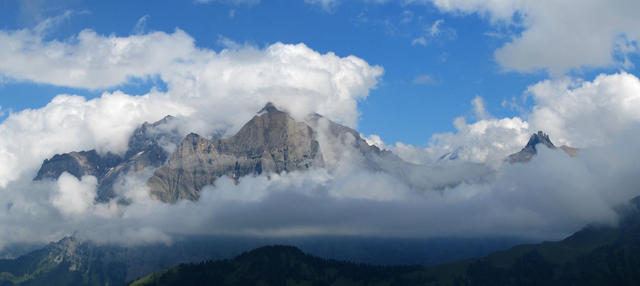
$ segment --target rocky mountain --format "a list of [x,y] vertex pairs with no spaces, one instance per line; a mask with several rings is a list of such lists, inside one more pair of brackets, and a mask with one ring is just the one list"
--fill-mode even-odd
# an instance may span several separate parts
[[516,153],[509,155],[506,161],[510,163],[525,163],[530,161],[537,153],[537,146],[540,144],[550,149],[554,150],[559,148],[572,157],[577,156],[579,149],[571,147],[564,145],[557,147],[551,142],[548,135],[541,131],[539,131],[531,136],[528,142],[522,150]]
[[83,176],[89,175],[94,176],[98,179],[98,201],[107,201],[115,196],[114,185],[121,176],[130,172],[140,172],[147,167],[157,168],[164,164],[170,153],[166,150],[172,145],[177,145],[182,138],[171,124],[175,117],[168,116],[154,123],[144,123],[134,131],[128,142],[128,151],[122,156],[109,153],[100,155],[96,150],[58,154],[44,161],[34,180],[57,179],[63,172],[67,172],[79,179]]
[[[381,171],[385,169],[380,158],[400,160],[389,152],[370,145],[354,130],[331,121],[317,114],[310,116],[306,121],[296,121],[287,113],[277,109],[272,103],[268,103],[232,137],[219,139],[210,139],[194,133],[182,138],[175,129],[171,128],[174,118],[170,116],[151,124],[145,123],[132,134],[128,144],[128,150],[122,157],[109,153],[101,155],[94,150],[57,155],[44,161],[34,180],[57,179],[63,172],[67,172],[79,178],[86,175],[95,176],[98,180],[98,201],[107,201],[115,197],[114,186],[122,175],[132,172],[141,172],[145,167],[157,168],[148,181],[151,196],[168,203],[183,199],[198,200],[201,188],[214,184],[217,178],[228,176],[236,181],[243,176],[308,170],[315,167],[328,167],[325,161],[325,155],[333,154],[332,162],[340,160],[345,148],[353,149],[364,167],[373,171]],[[167,145],[177,146],[172,153],[167,152]]]
[[[315,242],[303,243],[302,249],[314,255],[305,254],[293,247],[263,247],[230,259],[245,250],[265,245],[281,244],[287,241],[263,240],[231,237],[223,239],[199,238],[175,242],[171,245],[161,244],[130,247],[110,245],[99,245],[73,238],[67,238],[13,259],[0,259],[0,285],[123,285],[140,277],[133,285],[386,285],[638,285],[640,261],[640,197],[617,209],[622,220],[615,226],[602,226],[590,225],[561,241],[521,245],[480,258],[475,258],[434,266],[373,266],[344,261],[373,262],[367,258],[380,250],[370,246],[363,248],[357,238],[337,238],[331,245],[324,237]],[[457,252],[462,248],[455,246],[435,247],[428,253],[420,252],[434,242],[425,240],[404,250],[402,241],[382,240],[376,243],[388,249],[381,258],[388,261],[399,249],[426,259],[441,252]],[[360,254],[360,259],[354,258],[354,253],[343,255],[354,251]],[[300,242],[290,240],[288,244],[300,246]],[[345,261],[332,260],[338,258]]]
[[310,126],[303,122],[297,122],[286,113],[277,109],[273,104],[269,103],[233,136],[229,138],[214,140],[210,140],[193,133],[186,136],[175,152],[171,156],[166,165],[157,170],[148,182],[152,195],[163,201],[176,201],[184,198],[194,200],[198,199],[200,190],[205,186],[213,184],[218,177],[228,176],[236,180],[244,176],[253,174],[258,175],[264,172],[277,173],[308,169],[312,167],[322,167],[323,163],[316,132]]

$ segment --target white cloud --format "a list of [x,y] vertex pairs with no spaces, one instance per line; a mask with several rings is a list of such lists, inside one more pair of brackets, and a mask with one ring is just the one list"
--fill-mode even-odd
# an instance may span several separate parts
[[18,80],[24,80],[56,85],[94,89],[104,88],[118,85],[127,82],[131,77],[146,78],[156,75],[165,68],[174,63],[189,60],[189,56],[198,52],[193,44],[193,39],[181,30],[177,30],[171,34],[156,32],[144,35],[133,35],[128,37],[102,36],[90,30],[84,30],[74,37],[65,41],[45,41],[42,35],[31,30],[18,30],[16,31],[0,31],[0,57],[5,58],[0,65],[0,71],[4,76]]
[[10,55],[0,65],[0,74],[18,79],[63,86],[94,88],[119,85],[127,82],[133,77],[157,77],[167,84],[167,92],[151,91],[146,95],[132,96],[116,91],[91,100],[71,95],[59,95],[43,108],[12,113],[0,126],[0,136],[5,139],[0,142],[0,187],[18,178],[25,172],[33,172],[44,159],[58,153],[97,148],[101,152],[124,152],[129,135],[135,127],[145,121],[153,122],[169,114],[184,117],[189,126],[184,128],[185,132],[195,131],[206,136],[214,133],[233,134],[266,103],[271,101],[300,119],[315,112],[354,127],[358,119],[357,102],[367,97],[370,89],[374,88],[383,69],[369,64],[354,56],[340,57],[332,53],[320,54],[302,44],[292,45],[276,43],[262,49],[246,45],[230,47],[217,53],[212,50],[196,48],[191,37],[179,29],[171,34],[160,32],[125,37],[103,36],[87,29],[68,41],[46,41],[32,30],[0,31],[0,54]]
[[487,112],[486,108],[486,104],[484,100],[481,96],[477,95],[476,95],[471,102],[473,107],[473,111],[476,118],[481,119],[487,119],[491,117],[489,113]]
[[[388,147],[378,136],[368,136],[368,141],[380,146],[392,148],[396,154],[416,164],[412,169],[398,169],[404,176],[368,171],[349,159],[353,154],[343,154],[333,170],[321,169],[270,176],[244,177],[237,184],[226,178],[218,180],[214,186],[205,188],[198,202],[183,201],[175,204],[163,204],[148,197],[145,182],[152,170],[147,170],[143,176],[130,175],[117,192],[132,202],[128,206],[115,203],[92,205],[90,200],[95,194],[95,179],[87,176],[80,181],[66,174],[57,182],[31,182],[31,176],[22,176],[2,188],[0,215],[0,245],[18,241],[41,241],[54,240],[71,233],[100,242],[132,244],[155,242],[169,243],[174,235],[217,234],[284,236],[297,235],[346,235],[415,237],[508,235],[538,239],[559,239],[588,223],[616,223],[615,207],[638,194],[637,162],[640,125],[633,111],[640,89],[640,80],[629,74],[601,75],[592,82],[548,81],[532,86],[528,91],[537,103],[528,118],[540,116],[542,108],[563,105],[551,111],[563,113],[562,122],[573,125],[581,119],[572,109],[586,108],[585,100],[593,103],[601,98],[600,113],[586,113],[606,121],[614,114],[621,114],[616,127],[602,136],[610,139],[584,148],[576,159],[559,152],[540,148],[538,156],[529,164],[491,164],[523,146],[534,126],[520,118],[487,118],[468,124],[463,117],[455,120],[457,132],[437,135],[427,149],[400,144]],[[87,125],[74,108],[64,108],[66,102],[97,107],[105,106],[105,110],[143,110],[139,108],[114,108],[123,104],[146,106],[152,97],[169,95],[159,94],[137,97],[109,93],[97,101],[87,101],[78,97],[59,97],[42,110],[23,112],[11,116],[25,116],[40,113],[70,118],[54,121],[81,133],[71,135],[53,130],[46,139],[50,142],[59,137],[91,142],[81,136],[89,127],[78,128],[71,124]],[[445,149],[451,151],[458,147],[464,147],[459,153],[459,160],[436,162]],[[37,136],[16,141],[28,151],[38,145],[25,145]],[[94,118],[109,121],[112,117],[99,114]],[[337,146],[346,153],[351,149]],[[26,123],[17,129],[30,127]],[[90,132],[84,136],[99,136]],[[547,97],[561,100],[547,101]],[[628,105],[629,110],[620,109]]]
[[419,74],[421,75],[417,75],[413,80],[413,84],[428,85],[437,84],[438,82],[437,80],[433,78],[434,77],[429,74]]
[[441,29],[440,27],[444,21],[443,19],[439,19],[435,21],[428,30],[430,36],[435,36],[441,33]]
[[456,38],[456,32],[453,28],[444,27],[444,19],[439,19],[435,21],[432,24],[424,27],[421,35],[417,37],[412,40],[412,45],[420,45],[425,46],[429,43],[436,40],[450,40]]
[[[628,74],[601,75],[591,82],[563,79],[544,81],[527,89],[536,106],[522,117],[492,118],[479,96],[471,104],[479,120],[470,123],[461,117],[454,120],[455,133],[436,134],[426,149],[399,143],[390,146],[374,135],[367,138],[372,143],[390,148],[401,157],[417,165],[396,170],[401,176],[363,170],[346,146],[336,146],[345,153],[334,154],[336,169],[242,178],[237,184],[224,178],[204,190],[199,202],[182,201],[168,206],[149,198],[145,183],[152,170],[127,177],[117,193],[131,200],[131,204],[93,204],[96,179],[88,176],[79,180],[64,174],[59,181],[31,181],[42,160],[56,153],[96,148],[102,151],[124,152],[127,136],[140,122],[156,120],[169,113],[184,118],[182,127],[205,135],[218,130],[232,134],[269,100],[300,118],[313,111],[354,126],[358,116],[357,101],[366,97],[383,71],[356,57],[317,53],[304,45],[273,44],[264,48],[233,45],[220,52],[194,47],[192,38],[180,30],[170,34],[158,32],[128,37],[107,37],[85,30],[92,40],[48,42],[31,30],[1,32],[4,37],[24,48],[13,50],[18,58],[44,53],[34,64],[39,68],[50,68],[64,74],[75,68],[86,68],[87,76],[73,81],[26,65],[19,69],[3,62],[2,72],[23,80],[91,88],[103,85],[92,73],[97,66],[111,86],[125,83],[129,78],[117,76],[123,72],[139,77],[156,76],[168,84],[166,93],[155,90],[137,97],[113,91],[91,100],[71,95],[58,95],[45,108],[13,112],[0,126],[0,207],[0,243],[54,240],[72,233],[99,241],[128,243],[169,242],[173,234],[226,234],[281,235],[340,234],[415,237],[446,236],[514,235],[538,238],[560,238],[589,222],[615,222],[613,207],[638,194],[637,158],[640,141],[638,118],[640,79]],[[502,165],[503,158],[521,148],[537,128],[549,132],[553,141],[584,147],[577,159],[541,148],[540,153],[530,164]],[[85,55],[77,50],[106,46],[98,54],[117,54],[125,58],[165,42],[180,50],[165,49],[136,63],[153,66],[147,70],[119,60],[95,59],[96,66],[73,65]],[[459,160],[438,163],[440,155],[458,150]],[[54,49],[71,62],[65,66],[45,53]],[[107,43],[145,43],[121,50]],[[157,65],[146,62],[157,56],[171,59]],[[0,53],[7,53],[7,46],[0,44]]]
[[626,130],[640,124],[640,114],[636,111],[640,109],[640,79],[633,75],[624,72],[610,75],[601,74],[592,81],[585,81],[568,78],[542,81],[529,87],[525,94],[535,102],[532,110],[511,118],[494,118],[486,109],[486,104],[482,98],[477,95],[471,102],[473,115],[477,120],[469,124],[463,116],[454,120],[455,133],[434,134],[428,148],[422,148],[400,143],[390,148],[396,153],[408,161],[425,163],[434,161],[447,152],[458,151],[459,159],[499,166],[507,155],[519,151],[526,143],[532,133],[541,130],[549,134],[553,144],[584,148],[592,148],[609,144]]
[[97,181],[96,177],[90,176],[86,176],[79,180],[75,177],[65,172],[59,178],[56,183],[57,185],[56,192],[52,198],[51,204],[54,206],[64,214],[72,216],[76,215],[80,215],[88,211],[93,206],[96,195],[96,191]]
[[413,46],[418,45],[426,46],[427,44],[427,42],[424,36],[420,36],[412,40],[412,44]]
[[[637,28],[640,24],[640,20],[634,12],[640,10],[640,2],[633,0],[606,1],[592,0],[552,1],[554,0],[532,1],[521,0],[511,1],[493,0],[489,1],[477,0],[415,0],[408,3],[423,4],[431,3],[444,12],[465,13],[476,13],[487,16],[495,25],[516,25],[523,31],[495,52],[495,58],[504,69],[528,72],[545,69],[554,74],[558,74],[571,69],[587,67],[602,67],[616,65],[624,65],[624,58],[630,53],[637,53],[637,43],[640,39],[640,33]],[[616,60],[616,56],[621,56],[623,61]]]
[[640,81],[636,76],[626,73],[608,75],[602,74],[590,82],[572,79],[554,80],[543,81],[528,88],[528,92],[536,102],[529,119],[533,127],[547,131],[560,143],[579,147],[586,146],[596,146],[605,144],[633,125],[640,123]]
[[150,17],[150,15],[146,14],[140,18],[136,23],[136,24],[133,29],[133,34],[143,34],[145,31],[147,22]]
[[332,12],[334,8],[338,5],[339,1],[340,0],[304,0],[304,2],[309,4],[316,5],[320,6],[323,9],[328,12]]

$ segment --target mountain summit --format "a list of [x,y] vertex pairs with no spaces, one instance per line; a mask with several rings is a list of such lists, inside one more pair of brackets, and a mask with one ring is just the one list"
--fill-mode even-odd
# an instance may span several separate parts
[[238,133],[227,139],[210,140],[193,133],[188,135],[169,159],[166,165],[157,170],[148,183],[153,196],[163,201],[174,201],[186,198],[194,200],[198,199],[200,190],[205,186],[213,184],[215,180],[225,175],[236,180],[247,175],[258,175],[264,172],[281,173],[324,166],[315,131],[305,123],[296,121],[286,113],[277,109],[272,103],[268,103],[263,109],[240,129]]
[[67,172],[79,179],[83,176],[89,175],[97,178],[98,182],[97,201],[105,202],[115,197],[114,186],[122,175],[131,172],[141,173],[146,167],[157,168],[163,165],[170,154],[166,150],[165,146],[178,144],[182,137],[172,125],[175,118],[171,116],[166,117],[154,123],[144,123],[134,131],[129,140],[127,152],[122,157],[111,153],[100,154],[95,150],[58,154],[44,161],[34,180],[57,179],[62,173]]
[[[530,161],[537,153],[537,145],[541,144],[552,150],[559,149],[551,141],[548,135],[542,131],[538,131],[537,133],[532,134],[528,142],[522,150],[516,153],[509,155],[506,160],[510,163],[525,163]],[[578,149],[563,145],[559,147],[559,148],[572,157],[576,156],[578,152]]]

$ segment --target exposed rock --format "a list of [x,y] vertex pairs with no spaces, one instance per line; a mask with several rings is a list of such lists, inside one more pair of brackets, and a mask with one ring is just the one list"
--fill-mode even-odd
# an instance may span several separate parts
[[465,149],[462,147],[458,147],[452,151],[444,154],[437,160],[440,161],[447,161],[445,160],[453,161],[458,160],[460,156],[458,155]]
[[333,161],[339,161],[345,159],[344,157],[347,153],[355,151],[356,154],[355,159],[360,160],[360,166],[372,171],[384,171],[387,169],[382,161],[401,161],[401,159],[387,150],[383,150],[374,145],[369,145],[360,135],[356,130],[334,122],[325,118],[318,114],[315,114],[307,119],[307,123],[319,134],[323,134],[321,149],[325,163],[332,157]]
[[228,176],[237,182],[242,176],[307,170],[314,167],[328,167],[324,152],[331,155],[332,162],[342,161],[347,153],[356,154],[349,159],[360,160],[363,167],[373,171],[383,171],[405,177],[405,172],[398,169],[403,161],[390,152],[368,144],[355,130],[330,121],[317,114],[303,122],[294,120],[288,113],[279,110],[270,102],[249,121],[233,137],[221,139],[209,139],[196,134],[189,134],[183,139],[172,126],[173,118],[169,116],[153,124],[145,123],[135,130],[130,139],[127,152],[121,157],[112,154],[100,155],[95,150],[57,155],[43,163],[36,180],[48,178],[56,179],[65,171],[79,178],[86,175],[96,176],[98,180],[98,201],[107,201],[115,197],[114,187],[125,174],[133,172],[138,173],[149,167],[158,168],[147,182],[152,196],[166,202],[174,202],[181,199],[197,200],[202,187],[214,184],[217,179],[223,176]]
[[[524,148],[520,151],[516,153],[509,155],[506,160],[510,163],[525,163],[530,161],[537,153],[536,145],[541,144],[545,146],[550,149],[554,150],[558,148],[551,142],[548,135],[541,131],[537,131],[539,132],[533,134]],[[559,147],[562,150],[570,156],[573,157],[577,156],[579,149],[570,147],[564,145]]]
[[171,129],[169,123],[174,119],[170,115],[152,124],[146,122],[135,130],[128,143],[128,150],[123,157],[110,153],[103,155],[98,154],[95,150],[59,154],[44,161],[34,180],[57,179],[63,172],[67,172],[79,179],[83,176],[95,176],[98,181],[98,201],[107,201],[115,196],[113,188],[119,177],[129,172],[140,172],[147,167],[159,167],[166,161],[169,153],[164,147],[173,144],[178,144],[181,137],[175,129]]
[[219,177],[228,176],[236,180],[243,176],[250,175],[258,175],[264,172],[277,173],[308,169],[312,167],[320,167],[324,166],[315,131],[304,122],[297,122],[286,113],[279,110],[269,103],[255,116],[234,136],[226,139],[210,140],[195,134],[189,134],[178,147],[165,166],[157,170],[148,182],[152,196],[166,202],[171,202],[185,198],[195,200],[199,198],[199,192],[204,186],[213,184]]
[[78,178],[87,175],[95,176],[99,178],[104,176],[110,169],[118,164],[122,161],[122,158],[116,155],[109,153],[103,156],[99,155],[94,149],[89,151],[75,152],[61,154],[57,154],[50,159],[46,159],[43,163],[34,180],[40,180],[49,178],[56,179],[65,171]]

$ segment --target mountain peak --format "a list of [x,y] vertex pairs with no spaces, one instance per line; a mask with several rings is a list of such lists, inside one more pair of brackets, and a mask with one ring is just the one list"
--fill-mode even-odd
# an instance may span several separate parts
[[525,148],[528,147],[532,147],[535,151],[535,146],[538,144],[542,144],[546,146],[551,149],[555,149],[556,147],[550,140],[548,134],[545,133],[541,131],[537,131],[539,132],[532,134]]
[[[506,160],[511,163],[518,163],[516,162],[524,163],[529,162],[537,152],[536,145],[542,144],[548,148],[553,150],[558,149],[551,141],[549,138],[549,135],[541,131],[537,131],[539,132],[532,134],[528,142],[524,148],[520,151],[516,153],[510,155]],[[579,149],[570,147],[565,145],[558,147],[571,157],[576,157]]]
[[283,112],[276,108],[274,104],[272,102],[268,102],[258,113],[258,115],[261,115],[267,113],[283,113]]

